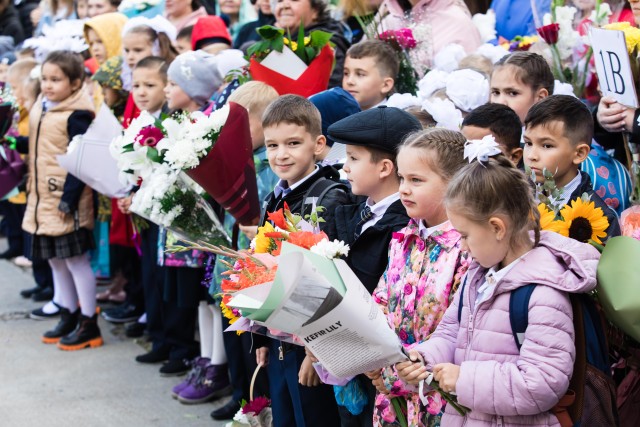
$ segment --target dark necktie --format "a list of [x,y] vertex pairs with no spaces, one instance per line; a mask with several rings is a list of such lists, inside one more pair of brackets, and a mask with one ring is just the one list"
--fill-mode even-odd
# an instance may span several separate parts
[[355,229],[355,238],[357,239],[361,233],[363,225],[370,219],[374,216],[374,215],[368,205],[365,204],[365,205],[361,212],[360,213],[360,220],[356,226]]

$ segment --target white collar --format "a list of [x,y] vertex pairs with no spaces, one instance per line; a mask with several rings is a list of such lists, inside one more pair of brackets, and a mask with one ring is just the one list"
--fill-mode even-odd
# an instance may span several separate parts
[[420,237],[424,240],[425,240],[436,231],[441,228],[442,224],[444,224],[444,222],[440,224],[431,227],[427,227],[423,220],[420,220],[419,223],[419,229],[418,229]]
[[391,195],[386,197],[373,205],[370,197],[366,201],[366,205],[370,208],[372,213],[374,217],[383,216],[389,206],[400,199],[399,191]]
[[576,177],[572,179],[569,183],[562,188],[562,194],[560,198],[561,204],[563,206],[569,203],[572,195],[574,191],[578,188],[581,182],[581,173],[579,170]]
[[285,180],[281,180],[277,183],[276,187],[280,187],[282,190],[286,189],[290,189],[290,191],[294,191],[293,190],[301,185],[319,171],[319,166],[315,164],[315,167],[313,171],[309,174],[300,180],[290,186],[288,184]]

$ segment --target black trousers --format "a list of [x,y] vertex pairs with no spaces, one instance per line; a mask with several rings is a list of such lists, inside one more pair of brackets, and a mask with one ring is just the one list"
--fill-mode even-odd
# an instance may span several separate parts
[[25,205],[11,203],[5,200],[6,201],[0,201],[0,212],[3,216],[0,226],[0,230],[7,236],[8,242],[8,252],[14,256],[23,255],[24,243],[22,225],[22,221],[25,210]]
[[141,263],[141,279],[143,290],[145,311],[147,316],[147,330],[152,343],[152,350],[159,351],[166,348],[164,332],[163,305],[164,275],[164,268],[157,265],[157,250],[159,229],[157,225],[149,222],[149,228],[141,231],[141,248],[142,252]]

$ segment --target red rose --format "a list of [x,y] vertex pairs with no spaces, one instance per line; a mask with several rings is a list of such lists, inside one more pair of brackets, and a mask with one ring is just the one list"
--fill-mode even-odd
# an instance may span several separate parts
[[540,35],[547,44],[552,45],[556,44],[558,42],[559,30],[559,23],[553,23],[548,25],[543,26],[537,29],[538,34]]

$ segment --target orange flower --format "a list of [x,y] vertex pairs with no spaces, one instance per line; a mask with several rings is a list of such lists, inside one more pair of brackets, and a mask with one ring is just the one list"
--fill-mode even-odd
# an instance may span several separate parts
[[319,242],[324,239],[328,239],[328,236],[323,232],[316,234],[306,231],[297,231],[289,234],[287,241],[292,244],[306,249],[310,249],[313,246]]
[[284,209],[280,209],[280,210],[271,213],[267,213],[268,219],[273,222],[274,225],[279,228],[283,230],[287,230],[289,228],[288,227],[283,210]]

